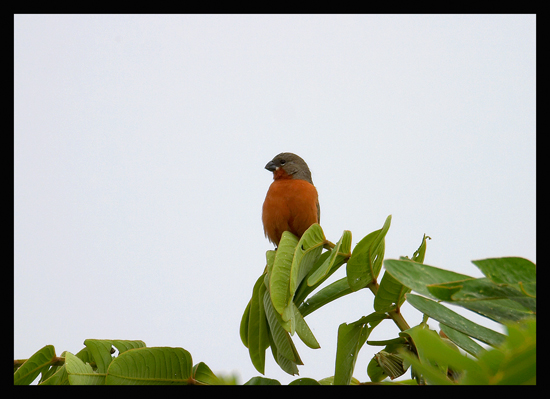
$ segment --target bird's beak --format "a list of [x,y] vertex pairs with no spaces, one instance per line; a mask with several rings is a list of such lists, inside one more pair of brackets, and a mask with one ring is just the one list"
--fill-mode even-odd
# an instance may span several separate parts
[[267,163],[265,167],[268,171],[274,172],[275,171],[277,167],[276,167],[274,162],[272,161],[271,161]]

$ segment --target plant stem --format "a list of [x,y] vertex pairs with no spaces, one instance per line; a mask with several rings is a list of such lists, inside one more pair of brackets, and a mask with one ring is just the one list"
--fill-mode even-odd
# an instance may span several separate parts
[[[392,319],[399,329],[402,331],[409,329],[410,327],[399,311],[399,307],[398,309],[388,312],[388,316]],[[367,285],[367,286],[376,297],[379,288],[379,284],[377,282],[375,278],[372,282]]]
[[392,319],[401,331],[404,331],[409,329],[410,327],[399,311],[398,309],[388,312],[388,314]]

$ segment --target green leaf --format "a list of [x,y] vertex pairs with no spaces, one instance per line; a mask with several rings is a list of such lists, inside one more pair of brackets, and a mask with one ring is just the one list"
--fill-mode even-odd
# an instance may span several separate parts
[[20,366],[14,374],[14,385],[28,385],[32,383],[41,372],[48,368],[55,357],[56,357],[54,347],[53,345],[46,345],[35,353]]
[[[374,300],[374,307],[375,311],[383,313],[398,310],[405,300],[405,295],[412,290],[400,282],[389,273],[384,273],[384,274]],[[412,261],[419,263],[423,262],[425,256],[426,246],[426,240],[431,238],[424,234],[421,245],[413,254]]]
[[[284,356],[279,353],[276,345],[272,336],[271,331],[269,331],[270,347],[273,357],[281,369],[287,373],[291,375],[295,375],[299,374],[297,366],[297,363],[293,361],[288,359]],[[290,343],[293,347],[292,341]],[[287,335],[289,333],[285,331]]]
[[67,373],[65,363],[63,366],[59,366],[51,367],[41,378],[39,385],[69,385],[68,375]]
[[482,271],[482,273],[487,277],[497,284],[514,284],[536,282],[536,265],[526,259],[518,257],[504,257],[502,258],[491,258],[471,261]]
[[[449,361],[446,357],[441,358],[439,353],[435,353],[435,358],[433,358],[433,353],[429,351],[433,346],[440,350],[442,349],[438,344],[437,340],[442,341],[437,334],[420,325],[400,333],[401,336],[409,336],[411,341],[415,344],[417,355],[403,347],[397,350],[404,360],[411,364],[413,376],[418,380],[425,381],[430,384],[435,385],[450,385],[455,383],[448,378],[448,369]],[[449,347],[443,349],[446,356],[450,354],[447,352],[456,350]]]
[[214,385],[219,385],[223,383],[220,380],[205,363],[201,362],[193,366],[193,379],[197,381],[197,382],[201,384]]
[[439,368],[428,363],[428,364],[421,363],[418,358],[411,352],[403,349],[400,354],[413,368],[413,369],[417,375],[420,374],[424,380],[428,381],[431,385],[453,385],[453,383],[441,369]]
[[89,359],[96,363],[96,372],[103,374],[107,372],[108,367],[113,358],[111,353],[113,345],[118,349],[120,354],[128,350],[147,346],[144,342],[139,340],[111,340],[91,339],[87,339],[83,342],[88,351],[88,356],[84,359]]
[[320,290],[301,304],[299,310],[304,317],[323,306],[341,297],[353,292],[349,286],[347,277],[345,277],[332,283]]
[[503,342],[505,336],[499,333],[477,324],[460,315],[440,304],[429,299],[417,295],[407,294],[406,299],[411,305],[423,313],[436,320],[469,336],[477,339],[490,345],[495,346]]
[[97,370],[98,373],[105,374],[113,358],[110,352],[112,347],[112,342],[108,340],[86,339],[84,343],[93,359],[96,364]]
[[274,250],[270,250],[266,251],[266,267],[268,274],[271,274],[273,265],[275,260],[276,255],[276,251]]
[[265,351],[269,346],[268,329],[264,304],[264,297],[266,292],[266,288],[264,282],[264,274],[257,279],[253,289],[253,294],[250,302],[248,326],[248,330],[247,334],[249,353],[252,362],[254,366],[260,373],[264,374],[265,360]]
[[299,310],[293,302],[291,302],[291,308],[293,316],[294,323],[296,324],[296,331],[301,340],[309,347],[313,349],[317,349],[321,347],[318,342],[303,317]]
[[391,224],[391,215],[389,215],[386,220],[382,229],[374,231],[361,240],[355,247],[347,263],[347,267],[346,272],[348,280],[349,286],[355,291],[365,287],[377,278],[381,268],[384,256],[385,248],[385,236]]
[[472,359],[462,354],[454,347],[444,341],[436,332],[420,326],[417,326],[405,331],[412,339],[414,343],[420,359],[428,359],[444,369],[446,374],[448,368],[455,370],[469,370],[469,372],[480,373],[481,369],[477,363]]
[[399,308],[405,300],[405,295],[411,290],[402,284],[394,278],[391,274],[386,272],[383,276],[378,290],[374,299],[374,308],[376,312],[383,313],[389,312]]
[[526,303],[520,302],[525,306],[532,310],[536,310],[536,278],[536,265],[526,259],[517,257],[506,257],[504,258],[494,258],[472,261],[482,272],[483,274],[496,284],[503,286],[511,286],[515,289],[519,290],[525,295],[532,299]]
[[439,326],[442,332],[453,342],[462,349],[476,357],[485,350],[484,348],[468,336],[444,324],[440,323]]
[[271,379],[263,377],[253,377],[243,385],[281,385],[280,382],[274,379]]
[[358,353],[375,326],[386,316],[376,313],[371,314],[371,315],[364,317],[353,323],[348,324],[343,323],[339,326],[338,333],[337,349],[334,380],[334,385],[350,385]]
[[248,340],[249,317],[249,316],[251,305],[251,301],[253,300],[250,300],[247,305],[243,314],[240,325],[240,335],[243,345],[247,348],[249,347]]
[[452,302],[455,304],[482,315],[500,323],[516,322],[526,318],[534,317],[535,313],[529,310],[515,301],[507,299],[497,299],[499,300],[471,301],[458,301]]
[[426,249],[427,239],[431,239],[432,238],[424,234],[421,245],[413,255],[412,259],[411,260],[416,262],[419,263],[423,263],[424,261]]
[[519,285],[496,284],[488,278],[480,278],[476,279],[471,279],[435,284],[427,286],[428,290],[436,297],[449,302],[470,301],[484,301],[494,299],[510,299],[515,301],[534,313],[536,310],[536,298],[529,297],[520,289]]
[[325,277],[334,266],[338,259],[339,255],[341,257],[348,252],[351,245],[351,232],[345,230],[342,236],[333,249],[330,255],[321,266],[314,271],[308,278],[307,283],[309,286],[313,286],[320,282]]
[[288,304],[291,298],[290,293],[290,273],[295,249],[298,243],[298,238],[288,231],[284,231],[282,236],[276,254],[272,270],[269,279],[269,290],[274,307],[279,314],[282,314],[285,308]]
[[85,363],[94,363],[95,365],[95,362],[92,356],[87,347],[85,347],[77,353],[74,355]]
[[505,385],[536,384],[536,319],[533,318],[520,321],[520,322],[507,325],[508,335],[503,344],[497,348],[488,350],[481,353],[478,358],[478,363],[485,373],[466,373],[462,382],[465,384],[496,384]]
[[409,336],[414,343],[419,357],[408,351],[400,352],[412,365],[417,373],[421,373],[425,380],[432,384],[449,384],[454,382],[448,379],[447,370],[453,370],[453,376],[459,376],[455,383],[470,385],[506,384],[504,385],[536,384],[536,319],[524,319],[518,323],[508,325],[508,335],[500,345],[493,349],[479,351],[477,361],[459,353],[457,349],[451,346],[434,332],[418,326],[401,333]]
[[[446,288],[442,286],[441,290],[437,291],[438,286],[452,282],[471,280],[475,280],[473,277],[434,267],[417,263],[409,260],[397,260],[389,259],[383,262],[387,272],[391,274],[396,280],[415,291],[432,298],[439,299],[436,295],[449,298],[455,293],[459,291],[461,287],[451,285]],[[498,322],[518,321],[524,318],[533,316],[533,312],[521,305],[509,299],[501,299],[495,300],[487,299],[482,301],[453,301],[453,303],[490,318]],[[447,293],[443,292],[445,290],[449,291]]]
[[276,349],[278,355],[280,355],[296,364],[303,364],[299,356],[288,332],[282,326],[283,322],[280,315],[278,314],[269,298],[267,291],[264,295],[264,307],[269,326],[269,330],[276,348],[273,348],[273,344],[271,349]]
[[77,357],[69,352],[65,352],[65,364],[69,382],[72,385],[105,385],[105,374],[99,374],[93,371],[92,367],[87,363],[85,363]]
[[472,277],[435,267],[422,264],[409,260],[400,260],[388,259],[384,261],[384,266],[389,273],[398,281],[402,284],[417,292],[429,297],[436,299],[427,287],[428,285],[460,280],[471,279]]
[[120,354],[128,350],[138,348],[146,347],[146,343],[140,340],[110,340],[113,346],[114,346],[118,349],[119,353]]
[[[294,301],[297,305],[301,305],[308,295],[317,289],[322,284],[345,263],[346,263],[351,255],[351,232],[345,231],[339,243],[339,248],[336,252],[336,256],[334,257],[334,250],[329,250],[323,253],[315,263],[312,269],[304,279],[300,285],[294,297]],[[319,279],[315,278],[316,282],[312,286],[308,285],[309,278],[321,267],[325,268],[328,266],[332,265],[326,274],[323,270],[323,276]]]
[[310,271],[314,264],[321,254],[325,240],[326,240],[322,229],[320,225],[316,223],[311,225],[302,236],[296,247],[291,267],[290,278],[290,296],[293,297],[299,285],[304,278]]
[[159,347],[152,348],[139,348],[126,351],[112,361],[109,367],[105,383],[109,385],[184,385],[190,383],[193,369],[191,354],[183,348]]
[[322,253],[313,266],[308,275],[304,278],[296,291],[294,295],[294,300],[296,304],[299,304],[312,292],[321,284],[323,280],[317,284],[313,286],[308,286],[307,281],[312,274],[320,267],[325,263],[330,256],[333,251],[329,250]]

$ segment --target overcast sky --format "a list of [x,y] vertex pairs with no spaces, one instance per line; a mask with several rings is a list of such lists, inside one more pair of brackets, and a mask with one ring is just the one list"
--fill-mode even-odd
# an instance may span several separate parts
[[[521,256],[536,262],[535,235],[535,104],[535,15],[15,15],[14,214],[14,358],[26,358],[45,345],[54,344],[58,356],[63,351],[78,352],[86,339],[141,339],[149,346],[180,346],[191,352],[194,364],[203,361],[216,372],[237,373],[241,384],[257,374],[239,337],[239,324],[254,283],[265,267],[265,251],[273,248],[263,234],[260,209],[273,176],[264,165],[279,152],[295,152],[308,162],[320,198],[322,226],[328,239],[336,243],[344,229],[353,232],[353,246],[368,233],[380,228],[389,214],[394,215],[386,240],[386,259],[413,254],[425,233],[431,236],[424,263],[479,277],[482,273],[469,261],[486,257]],[[306,317],[322,348],[311,350],[294,338],[304,364],[299,376],[319,379],[333,375],[338,324],[354,321],[372,312],[372,294],[365,289],[331,304]],[[354,377],[366,382],[366,365],[379,348],[365,345],[357,361]],[[267,350],[266,376],[287,383],[295,379],[280,370]],[[371,339],[393,339],[399,330],[387,320],[373,332]],[[421,322],[421,314],[405,303],[402,311],[411,326]],[[345,276],[344,267],[330,281]]]

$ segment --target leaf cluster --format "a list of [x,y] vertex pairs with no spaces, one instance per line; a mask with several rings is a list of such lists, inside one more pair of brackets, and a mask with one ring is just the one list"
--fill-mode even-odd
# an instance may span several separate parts
[[[512,359],[518,350],[525,351],[524,356],[529,367],[521,383],[534,383],[536,367],[533,355],[536,341],[535,334],[527,340],[533,344],[519,348],[515,345],[510,353],[508,336],[480,325],[446,307],[442,302],[460,306],[504,325],[511,331],[535,331],[531,324],[524,328],[523,323],[536,323],[536,266],[524,258],[498,258],[473,261],[485,277],[477,278],[423,264],[428,236],[424,235],[421,244],[410,259],[406,257],[396,260],[384,260],[385,238],[391,222],[391,214],[382,227],[366,236],[351,250],[351,233],[346,230],[335,245],[327,241],[319,225],[313,226],[299,239],[286,231],[277,251],[268,251],[266,269],[257,281],[250,301],[242,317],[240,330],[242,342],[248,349],[253,364],[260,373],[264,373],[266,349],[270,347],[275,360],[283,370],[293,375],[298,373],[297,366],[302,364],[292,340],[294,333],[310,348],[316,349],[320,346],[304,319],[307,315],[334,300],[367,287],[373,294],[373,312],[352,323],[343,323],[339,326],[334,375],[321,381],[332,384],[351,384],[358,381],[353,378],[354,367],[359,352],[364,344],[385,347],[370,360],[367,371],[372,383],[379,383],[388,377],[392,380],[403,375],[410,367],[412,379],[404,383],[507,383],[514,379],[505,377],[494,363],[490,366],[484,365],[485,356]],[[384,320],[392,320],[401,330],[400,336],[383,341],[368,341],[369,334]],[[446,347],[453,346],[456,356],[467,359],[466,363],[454,364],[450,367],[438,354],[443,353],[430,350],[434,339],[444,340]],[[399,311],[405,300],[423,314],[423,323],[411,329]],[[343,264],[346,264],[346,276],[323,288],[318,287]],[[426,336],[428,317],[440,322],[440,335],[433,332]],[[434,379],[430,367],[436,364],[440,373],[440,379]],[[459,367],[476,363],[475,371]],[[383,265],[386,271],[377,283]],[[497,369],[499,378],[489,374]],[[505,361],[497,364],[505,368]]]
[[[56,357],[54,347],[50,345],[45,346],[23,362],[15,361],[14,385],[27,385],[31,383],[41,374],[39,385],[201,385],[220,384],[225,382],[215,376],[208,366],[202,362],[193,366],[191,354],[183,348],[161,347],[147,347],[143,341],[86,339],[84,343],[85,347],[75,355],[67,351],[63,352],[61,357]],[[118,349],[118,356],[113,355]]]
[[[265,272],[257,279],[240,323],[240,336],[257,371],[264,375],[267,348],[280,368],[291,375],[298,375],[298,366],[303,364],[292,338],[296,335],[310,348],[317,349],[320,345],[306,321],[306,316],[335,300],[363,289],[368,289],[373,293],[372,312],[353,322],[340,324],[337,334],[337,347],[334,374],[319,381],[309,378],[297,378],[289,385],[424,384],[536,384],[536,266],[528,260],[516,257],[495,258],[472,261],[485,277],[477,278],[423,264],[428,236],[424,235],[421,244],[411,257],[384,260],[386,235],[392,222],[389,215],[381,228],[367,235],[351,250],[351,232],[345,230],[336,244],[328,242],[319,224],[312,225],[300,239],[285,231],[276,251],[267,251]],[[148,348],[143,341],[86,339],[82,350],[74,355],[67,351],[57,357],[53,346],[47,345],[25,360],[14,360],[14,385],[29,385],[40,375],[39,385],[144,385],[175,384],[188,385],[236,384],[235,377],[216,376],[208,366],[201,362],[193,365],[191,354],[183,348],[159,347]],[[362,383],[353,377],[357,357],[364,344],[383,348],[370,359],[366,372],[370,380]],[[508,333],[503,334],[478,324],[449,308],[446,304],[457,306],[503,325]],[[394,322],[400,330],[399,336],[380,341],[368,341],[369,336],[378,325],[386,322]],[[406,301],[421,313],[423,322],[411,328],[399,310]],[[277,380],[254,376],[244,385],[281,385]],[[347,275],[326,286],[321,285],[344,264]],[[430,318],[439,322],[439,333],[429,329],[427,322]],[[410,369],[411,379],[397,382],[389,381],[404,375]]]

